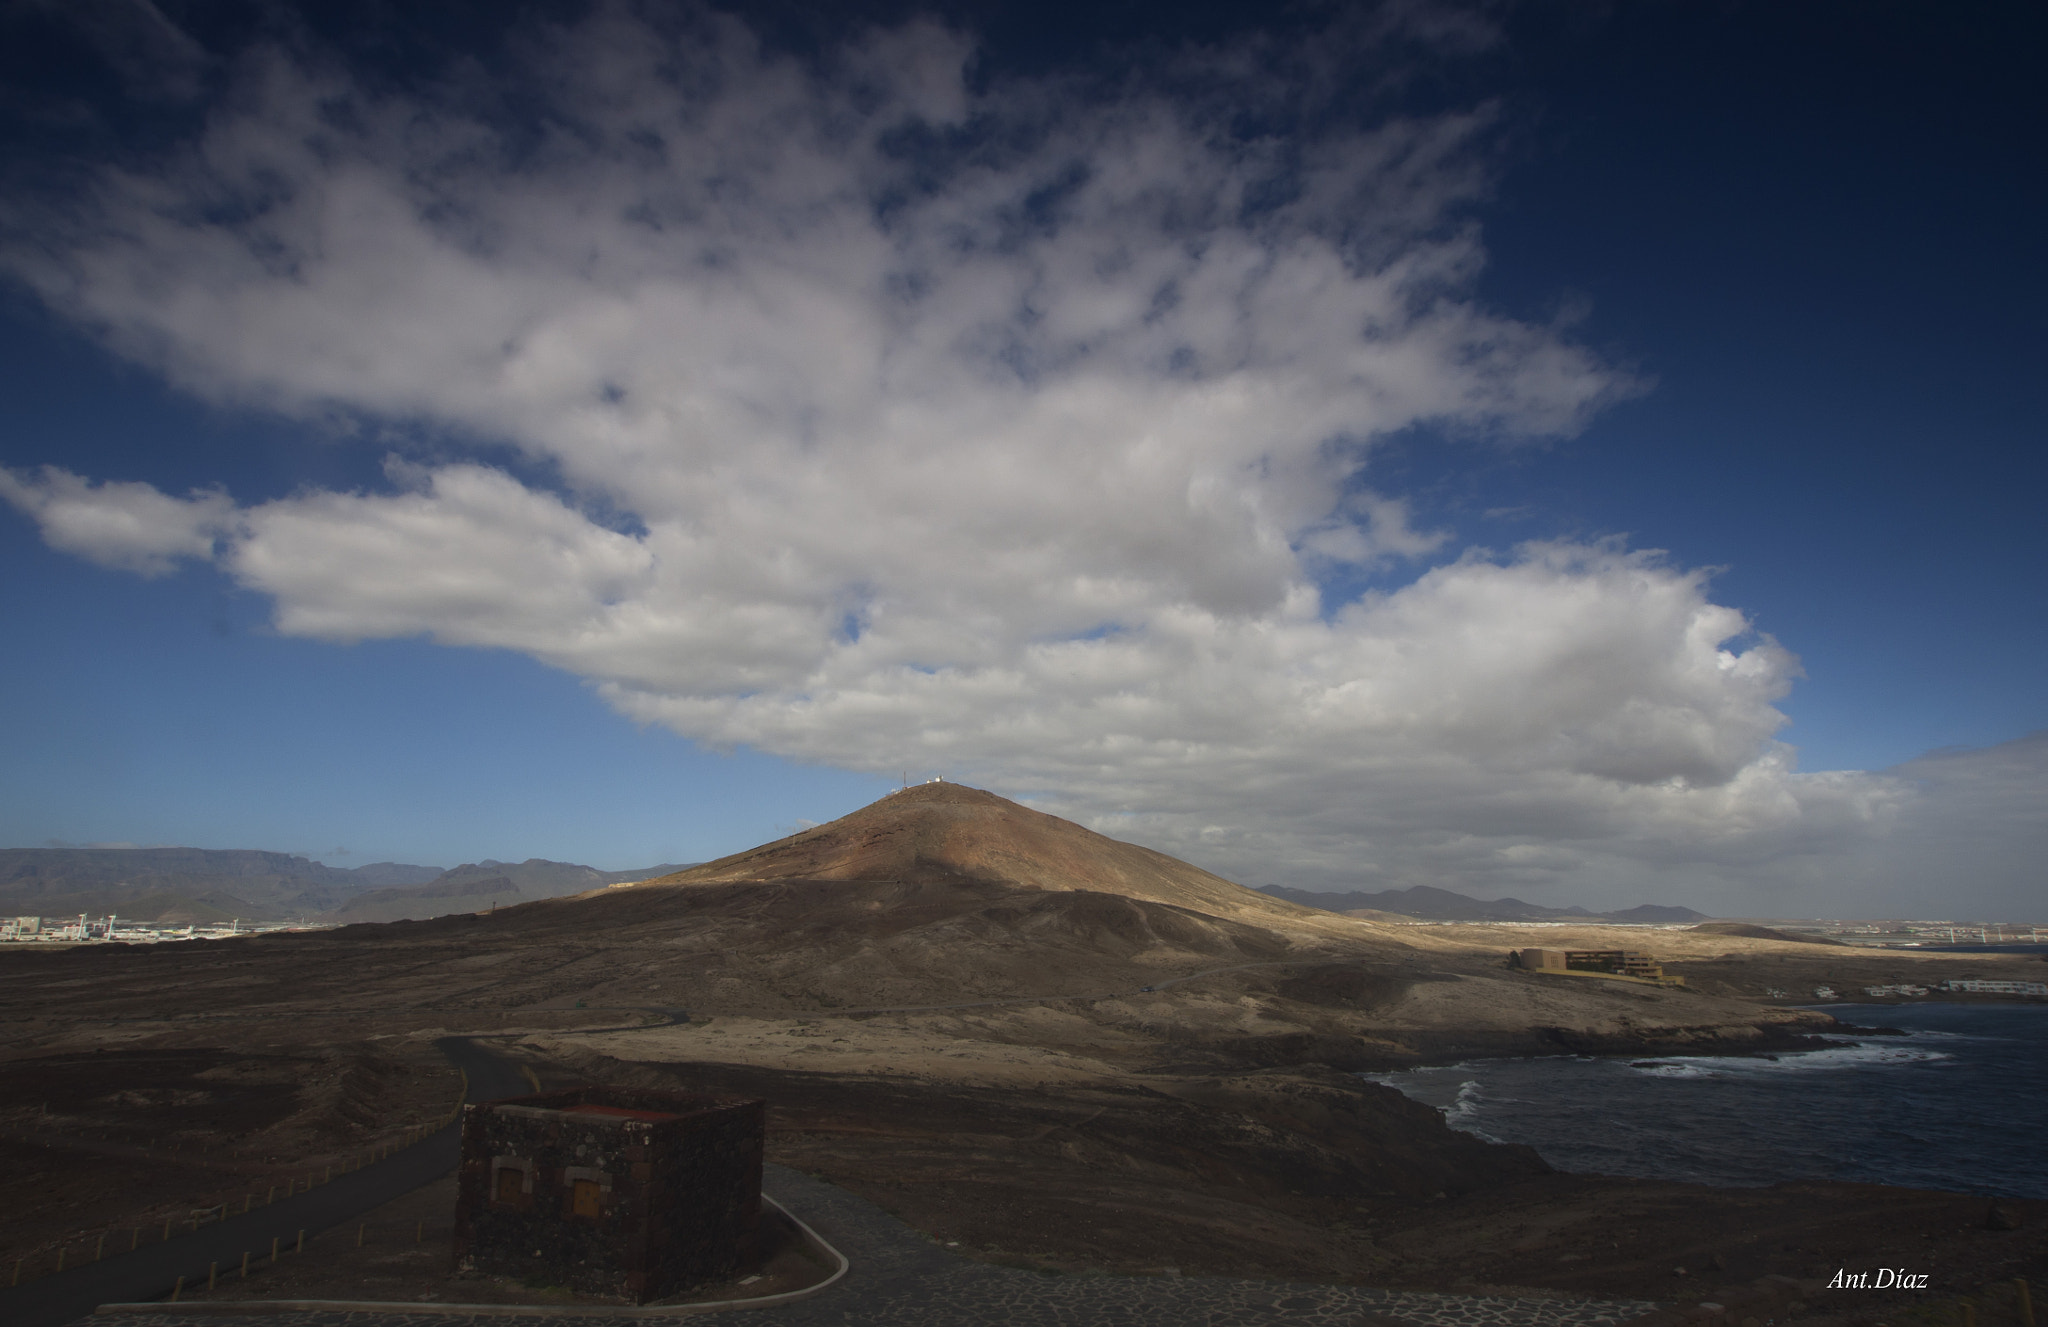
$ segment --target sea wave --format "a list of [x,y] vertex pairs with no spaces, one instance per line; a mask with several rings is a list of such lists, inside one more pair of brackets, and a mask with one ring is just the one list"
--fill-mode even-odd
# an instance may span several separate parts
[[1850,1070],[1892,1065],[1915,1064],[1954,1059],[1952,1052],[1896,1043],[1876,1044],[1857,1042],[1837,1045],[1827,1049],[1768,1056],[1668,1057],[1653,1060],[1631,1062],[1628,1067],[1634,1072],[1672,1078],[1715,1078]]
[[[1967,1033],[1930,1029],[1910,1030],[1894,1040],[1908,1042],[2007,1043],[2016,1042],[2015,1038],[1985,1034]],[[1826,1038],[1833,1040],[1840,1034],[1824,1034]]]
[[1455,1100],[1441,1109],[1447,1118],[1455,1121],[1469,1118],[1477,1114],[1484,1098],[1478,1080],[1467,1080],[1460,1084]]

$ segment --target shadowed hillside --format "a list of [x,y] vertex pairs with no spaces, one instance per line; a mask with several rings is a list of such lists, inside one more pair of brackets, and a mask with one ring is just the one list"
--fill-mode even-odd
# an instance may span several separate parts
[[455,867],[423,883],[368,892],[323,915],[321,919],[346,923],[421,920],[456,913],[587,892],[615,883],[639,881],[685,869],[673,862],[645,868],[607,872],[581,865],[534,858],[515,864],[488,859]]
[[1778,929],[1740,922],[1707,922],[1687,928],[1699,933],[1798,943],[1845,947],[1844,942],[1820,936],[1789,933]]

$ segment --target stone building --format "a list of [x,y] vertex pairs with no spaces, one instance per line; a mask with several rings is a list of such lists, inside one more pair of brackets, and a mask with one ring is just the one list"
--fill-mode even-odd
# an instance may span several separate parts
[[759,1214],[766,1103],[761,1100],[620,1088],[587,1087],[468,1105],[464,1109],[455,1242],[457,1269],[499,1275],[647,1303],[732,1274],[751,1256]]

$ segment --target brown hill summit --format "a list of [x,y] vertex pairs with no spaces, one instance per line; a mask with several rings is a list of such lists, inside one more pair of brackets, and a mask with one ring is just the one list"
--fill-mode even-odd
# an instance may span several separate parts
[[1162,853],[1102,835],[1067,820],[1033,810],[986,791],[948,782],[908,786],[838,820],[771,843],[645,883],[649,885],[689,885],[796,880],[929,884],[976,881],[1047,892],[1089,891],[1172,905],[1217,917],[1298,931],[1318,929],[1326,919],[1311,910],[1254,891]]
[[589,946],[593,967],[617,974],[585,993],[608,1002],[652,995],[693,1010],[735,1014],[1086,996],[1137,989],[1198,970],[1364,955],[1386,947],[1370,925],[1273,899],[1150,849],[1123,843],[984,791],[937,782],[901,790],[836,821],[724,859],[639,882],[623,882],[575,896],[500,907],[478,930],[561,955]]

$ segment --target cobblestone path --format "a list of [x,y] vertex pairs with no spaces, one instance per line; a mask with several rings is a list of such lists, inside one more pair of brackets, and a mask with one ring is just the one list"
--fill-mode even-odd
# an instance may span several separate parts
[[[992,1266],[957,1257],[862,1199],[793,1171],[771,1165],[764,1188],[845,1254],[853,1268],[842,1281],[813,1298],[777,1307],[746,1310],[733,1327],[1089,1327],[1356,1327],[1379,1320],[1424,1327],[1611,1327],[1654,1309],[1650,1302],[1563,1298],[1439,1295],[1368,1288],[1219,1278],[1052,1275]],[[701,1316],[655,1317],[655,1310],[515,1318],[434,1312],[424,1303],[419,1311],[295,1312],[263,1316],[263,1327],[582,1327],[648,1327],[651,1321],[706,1322]],[[86,1320],[95,1327],[190,1327],[206,1318],[166,1308],[164,1312]],[[235,1321],[207,1315],[215,1324]]]

